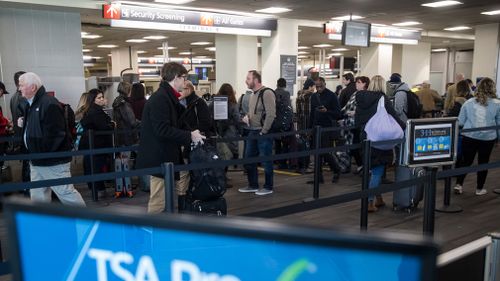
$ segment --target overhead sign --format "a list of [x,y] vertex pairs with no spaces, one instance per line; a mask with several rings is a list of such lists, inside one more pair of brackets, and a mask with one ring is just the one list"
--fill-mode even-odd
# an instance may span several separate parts
[[[371,25],[371,31],[370,42],[381,43],[404,44],[409,44],[416,45],[421,38],[421,32],[413,30],[390,27],[379,26]],[[324,33],[328,34],[328,38],[331,40],[342,40],[342,30],[343,22],[339,21],[335,21],[333,22],[328,22],[324,24]]]
[[195,32],[246,35],[263,36],[271,37],[271,32],[277,29],[277,20],[273,19],[226,14],[183,10],[166,9],[151,7],[137,6],[121,4],[107,4],[103,6],[103,18],[111,20],[111,27],[119,27],[149,29],[182,31]]
[[280,55],[280,77],[285,79],[286,81],[286,90],[290,93],[290,97],[294,95],[293,88],[296,82],[297,72],[297,56],[293,55]]

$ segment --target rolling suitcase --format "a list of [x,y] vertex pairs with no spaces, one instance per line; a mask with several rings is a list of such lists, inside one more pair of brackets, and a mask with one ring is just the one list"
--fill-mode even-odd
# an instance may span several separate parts
[[[134,195],[132,191],[131,181],[130,177],[126,177],[122,178],[116,178],[115,183],[115,198],[125,196],[130,198]],[[125,154],[127,153],[121,153],[121,155],[115,158],[115,172],[125,171],[129,171],[129,159],[128,155]]]
[[[419,184],[421,185],[412,186],[398,190],[393,192],[393,211],[401,210],[406,211],[410,213],[415,210],[420,202],[423,198],[423,184]],[[411,179],[425,175],[425,170],[422,168],[412,168],[401,166],[397,166],[395,171],[396,181],[403,181]]]
[[188,206],[189,210],[192,214],[200,215],[213,216],[227,216],[227,205],[226,201],[224,197],[220,197],[213,200],[206,201],[202,200],[196,200],[189,202]]

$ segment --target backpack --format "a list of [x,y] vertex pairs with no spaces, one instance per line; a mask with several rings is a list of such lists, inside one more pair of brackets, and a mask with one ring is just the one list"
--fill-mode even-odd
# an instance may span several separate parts
[[69,104],[62,104],[64,112],[64,116],[66,125],[66,131],[69,138],[72,143],[73,143],[76,138],[77,134],[76,129],[75,114],[73,110]]
[[[265,115],[266,117],[265,110],[266,112],[265,105],[263,99],[263,93],[267,90],[272,91],[275,96],[276,104],[276,116],[271,127],[269,131],[270,133],[277,132],[284,132],[289,131],[292,125],[293,121],[293,108],[289,105],[285,105],[284,101],[278,96],[277,96],[275,91],[270,88],[265,88],[261,90],[260,89],[258,99],[261,100],[264,111],[264,113],[261,118],[260,122],[262,126],[264,125]],[[254,110],[254,114],[258,113],[257,112],[257,105]]]
[[76,123],[78,124],[75,125],[75,130],[76,136],[74,139],[73,146],[75,150],[78,150],[79,145],[82,135],[83,137],[84,132],[84,128],[80,121]]
[[418,96],[412,91],[410,89],[409,91],[403,90],[396,90],[395,93],[400,92],[404,92],[406,93],[407,101],[407,111],[404,112],[406,115],[408,119],[417,119],[422,117],[423,107]]
[[[194,200],[202,200],[204,201],[216,199],[223,196],[226,190],[226,176],[224,167],[214,167],[205,169],[191,170],[190,176],[189,195]],[[222,161],[218,155],[215,147],[207,144],[199,144],[192,147],[190,154],[190,163],[206,163]]]

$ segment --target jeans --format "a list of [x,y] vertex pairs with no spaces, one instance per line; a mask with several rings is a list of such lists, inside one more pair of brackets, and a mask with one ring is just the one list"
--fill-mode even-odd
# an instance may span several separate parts
[[[245,150],[245,158],[260,156],[268,156],[272,155],[273,138],[263,138],[261,139],[257,139],[247,140]],[[249,187],[255,188],[259,188],[258,178],[257,163],[253,163],[251,164],[246,164],[245,168],[247,172]],[[273,165],[272,161],[262,162],[265,172],[265,179],[264,188],[272,190],[273,188]],[[260,131],[258,130],[249,130],[248,136],[258,136]]]
[[[371,189],[377,187],[381,184],[383,174],[384,174],[385,169],[385,165],[377,165],[379,166],[375,166],[370,170],[371,176],[370,175],[369,189]],[[374,197],[375,196],[369,196],[369,201],[373,201]]]

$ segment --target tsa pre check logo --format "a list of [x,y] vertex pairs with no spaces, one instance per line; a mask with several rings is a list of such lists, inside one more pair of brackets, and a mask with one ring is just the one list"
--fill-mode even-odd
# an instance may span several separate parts
[[317,271],[317,266],[313,263],[310,262],[306,259],[299,259],[288,266],[280,275],[277,279],[276,281],[294,281],[298,279],[300,275],[308,271],[311,275]]

